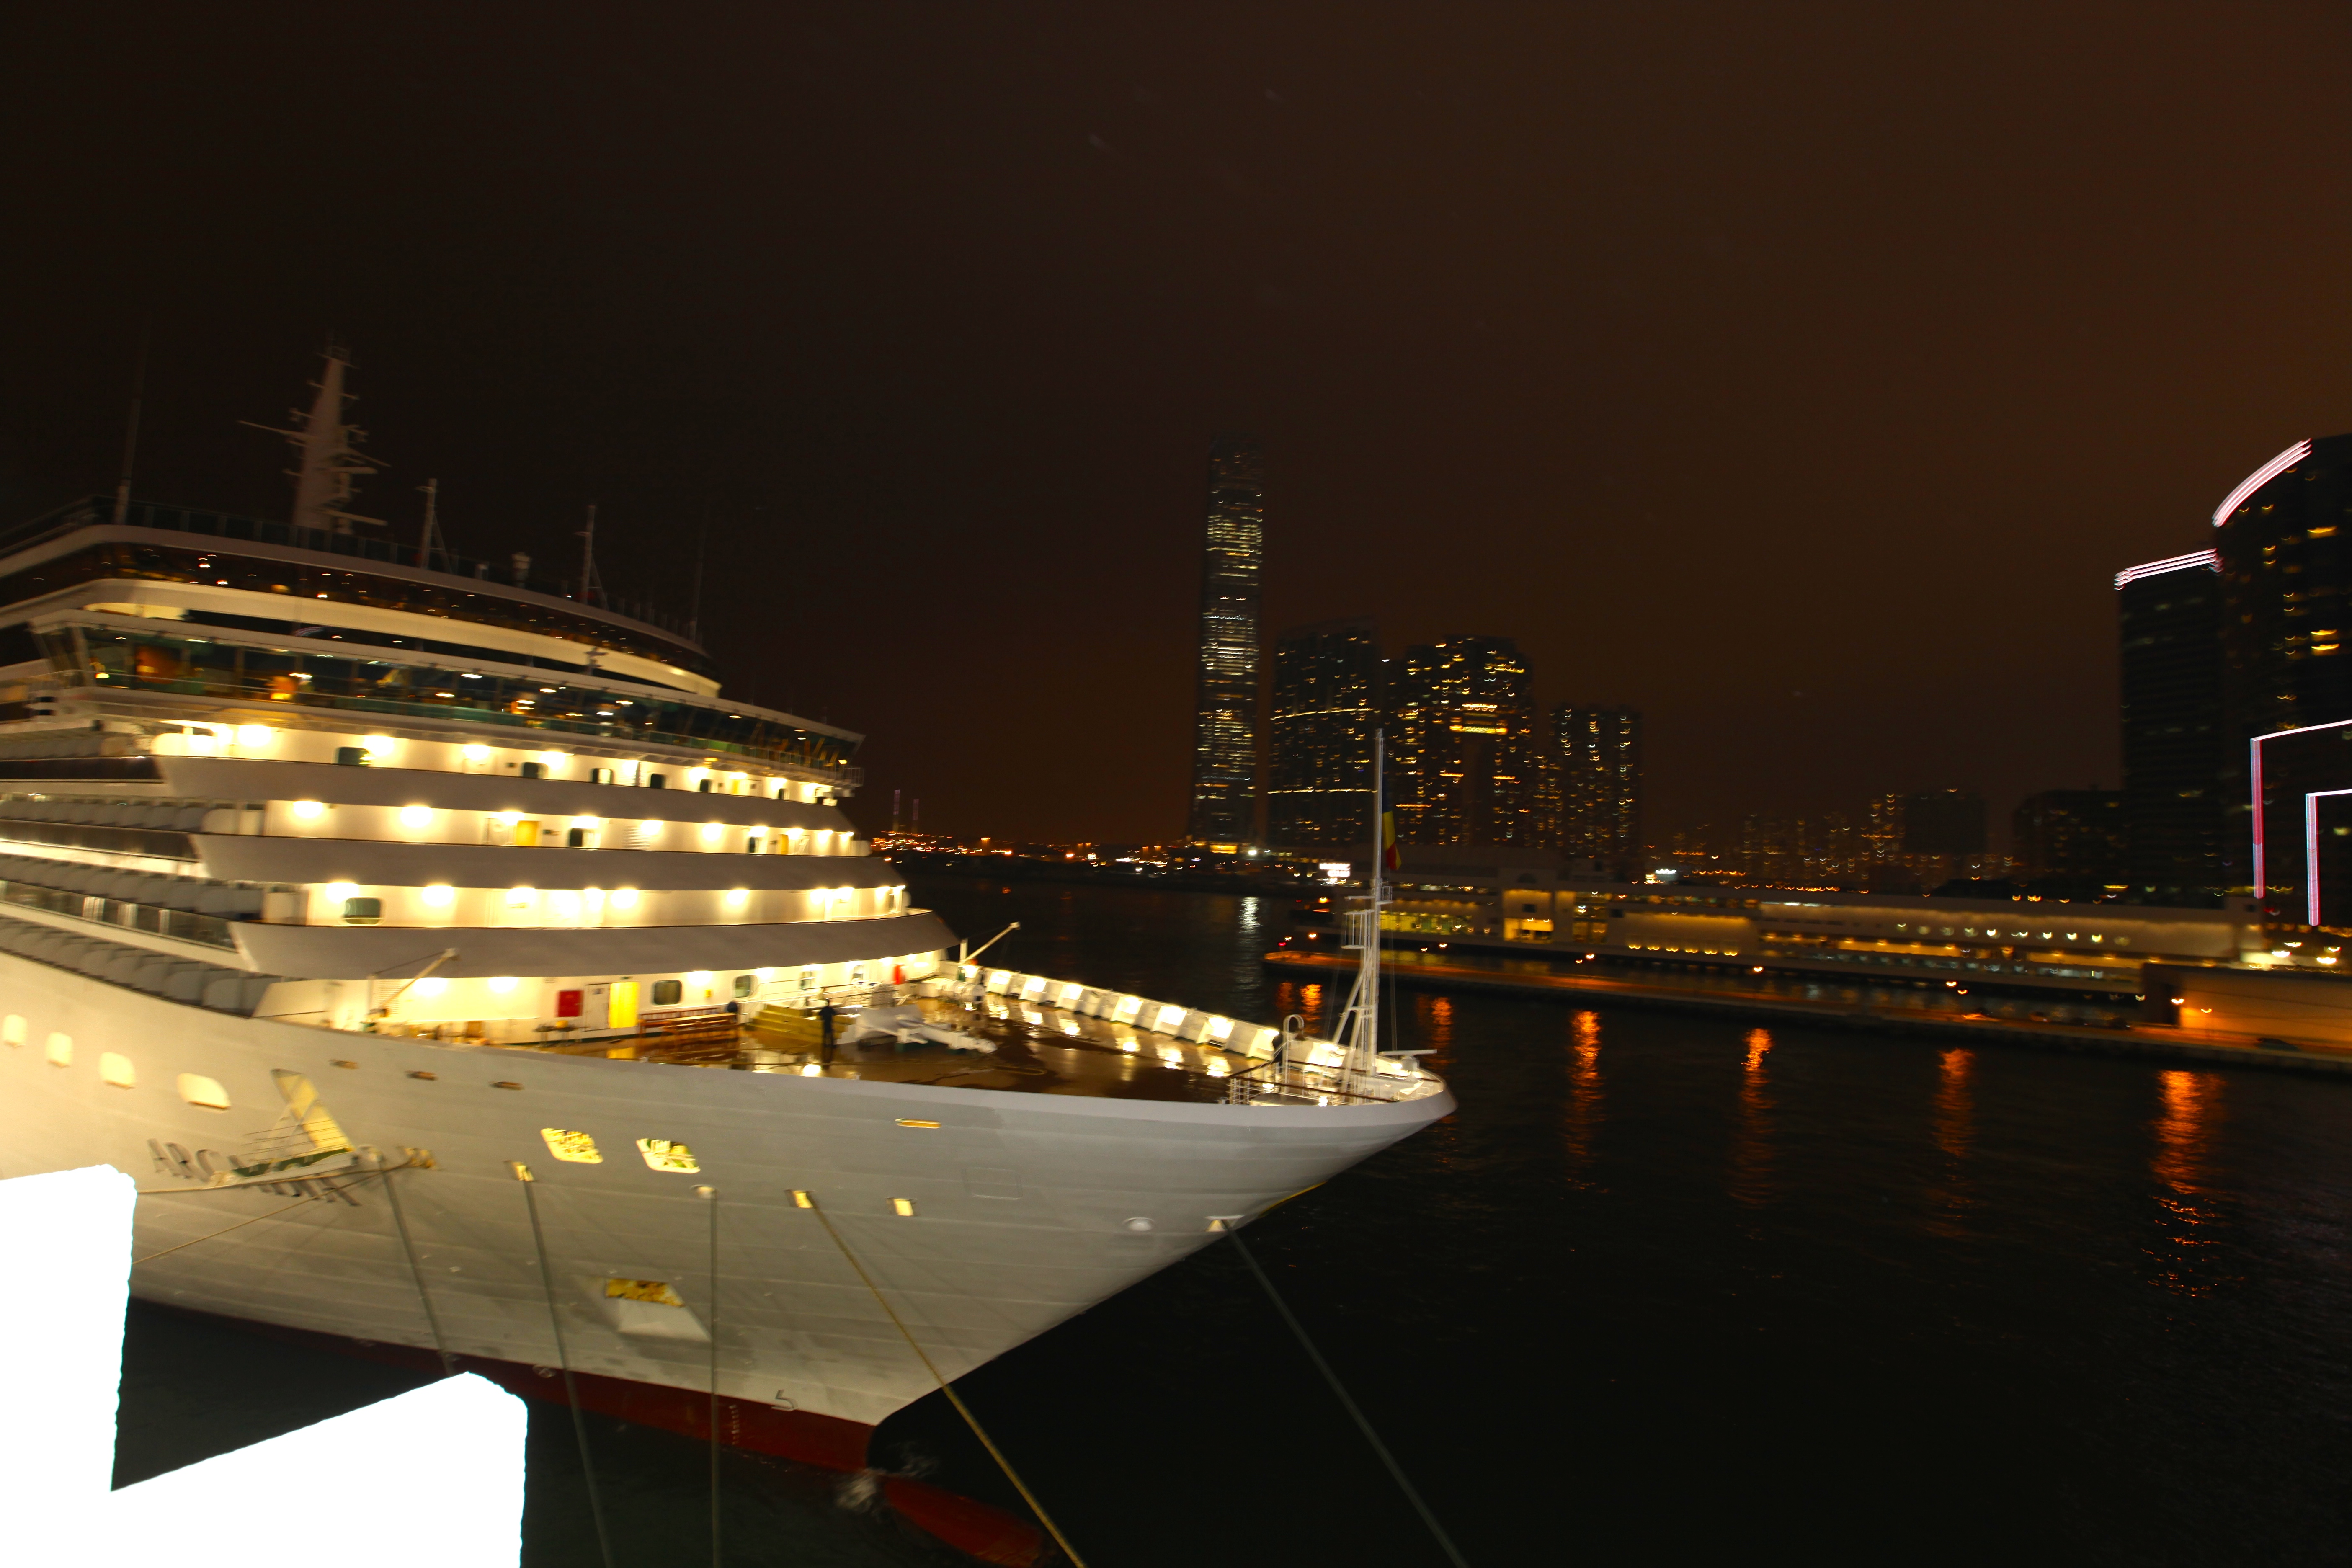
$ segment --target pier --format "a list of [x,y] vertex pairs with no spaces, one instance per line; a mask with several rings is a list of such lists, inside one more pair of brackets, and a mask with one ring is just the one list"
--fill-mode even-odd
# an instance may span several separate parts
[[[1953,1044],[2004,1044],[2040,1049],[2142,1058],[2181,1059],[2327,1075],[2352,1075],[2352,1048],[2325,1042],[2303,1042],[2146,1023],[2084,1025],[1796,997],[1727,984],[1703,991],[1607,976],[1499,970],[1402,953],[1386,971],[1393,984],[1424,989],[1490,992],[1579,1003],[1651,1007],[1736,1017],[1929,1037]],[[1277,949],[1264,955],[1269,969],[1338,982],[1355,969],[1354,960],[1340,953]]]

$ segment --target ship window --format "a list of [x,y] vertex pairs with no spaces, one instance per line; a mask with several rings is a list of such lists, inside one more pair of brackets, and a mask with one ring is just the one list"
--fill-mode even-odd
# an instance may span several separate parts
[[683,1143],[656,1138],[636,1140],[636,1146],[648,1167],[654,1170],[682,1173],[693,1173],[698,1172],[700,1168],[689,1147]]
[[545,776],[545,769],[542,763],[532,762],[525,762],[520,764],[520,776],[527,779],[538,779]]
[[755,983],[752,974],[745,973],[735,977],[732,987],[732,994],[738,998],[749,997],[752,993]]
[[119,1053],[108,1052],[101,1055],[100,1066],[100,1079],[110,1086],[126,1089],[135,1088],[136,1082],[135,1068],[128,1058]]
[[559,1161],[571,1163],[601,1163],[602,1157],[593,1136],[585,1131],[543,1127],[541,1135],[551,1155]]
[[702,793],[712,793],[714,785],[714,781],[707,777],[700,780],[698,784],[698,790]]
[[610,768],[592,768],[590,774],[590,783],[600,784],[612,784],[614,781],[614,771]]
[[901,1197],[894,1197],[891,1201],[894,1213],[900,1217],[914,1217],[916,1214],[916,1206],[913,1200]]
[[575,827],[568,830],[566,840],[567,847],[577,848],[587,847],[588,829]]
[[46,1043],[46,1057],[50,1065],[61,1068],[70,1067],[73,1059],[73,1042],[69,1036],[60,1032],[54,1032],[48,1035]]
[[382,901],[379,898],[360,897],[346,899],[342,904],[342,918],[346,922],[359,924],[373,924],[380,921],[382,914]]
[[658,1006],[677,1005],[680,1001],[682,994],[682,983],[675,978],[655,981],[652,987],[652,1001],[654,1005]]
[[22,1016],[11,1014],[0,1020],[0,1040],[13,1047],[21,1047],[26,1039],[26,1022]]
[[178,1074],[176,1085],[178,1091],[184,1101],[192,1106],[224,1110],[230,1109],[230,1100],[222,1085],[215,1079],[206,1076],[190,1073]]
[[659,789],[667,787],[667,775],[660,773],[652,773],[646,776],[646,787]]
[[365,747],[337,747],[335,753],[336,765],[357,766],[370,766],[370,756]]

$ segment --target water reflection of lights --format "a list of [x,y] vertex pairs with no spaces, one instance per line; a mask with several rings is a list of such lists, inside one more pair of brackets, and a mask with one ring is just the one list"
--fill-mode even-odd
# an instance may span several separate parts
[[1583,1010],[1572,1016],[1570,1076],[1571,1094],[1567,1109],[1566,1148],[1571,1175],[1580,1175],[1595,1160],[1595,1142],[1603,1119],[1604,1105],[1601,1055],[1601,1020],[1597,1013]]
[[2148,1249],[2158,1265],[2158,1282],[2168,1290],[2184,1295],[2203,1295],[2221,1282],[2209,1271],[2192,1267],[2201,1261],[2198,1250],[2213,1247],[2221,1215],[2214,1196],[2210,1165],[2216,1128],[2222,1116],[2223,1077],[2214,1073],[2168,1069],[2158,1074],[2159,1108],[2152,1127],[2151,1173],[2160,1185],[2155,1194],[2158,1207],[2157,1243]]
[[1770,1178],[1773,1157],[1770,1118],[1772,1108],[1766,1061],[1773,1042],[1767,1029],[1750,1030],[1744,1040],[1747,1048],[1739,1096],[1739,1121],[1733,1146],[1728,1190],[1735,1201],[1756,1207],[1772,1201]]
[[1958,1218],[1972,1203],[1966,1163],[1973,1142],[1973,1051],[1955,1047],[1941,1052],[1938,1081],[1933,1105],[1931,1134],[1946,1163],[1941,1180],[1930,1188],[1930,1229],[1941,1235],[1958,1236]]
[[1454,1005],[1451,997],[1441,994],[1421,996],[1416,999],[1415,1009],[1422,1037],[1420,1044],[1432,1049],[1442,1063],[1450,1047],[1454,1022]]

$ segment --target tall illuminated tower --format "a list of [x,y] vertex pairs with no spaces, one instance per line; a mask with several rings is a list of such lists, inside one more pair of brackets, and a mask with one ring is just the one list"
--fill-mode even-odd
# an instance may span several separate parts
[[1213,442],[1202,568],[1193,773],[1187,836],[1195,843],[1242,846],[1255,838],[1257,713],[1259,690],[1259,606],[1263,546],[1262,460],[1257,442],[1249,436],[1225,435]]
[[1380,722],[1381,659],[1374,624],[1366,617],[1294,627],[1276,638],[1271,685],[1266,834],[1269,842],[1278,847],[1362,849],[1372,835],[1373,737]]

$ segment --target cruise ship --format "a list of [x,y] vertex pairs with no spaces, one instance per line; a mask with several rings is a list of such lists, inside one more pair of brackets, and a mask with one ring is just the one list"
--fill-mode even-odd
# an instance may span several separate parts
[[107,1163],[141,1176],[133,1291],[142,1299],[500,1373],[539,1393],[850,1469],[882,1417],[1448,1112],[1444,1083],[1366,1028],[1332,1039],[971,961],[841,811],[858,784],[853,732],[724,698],[712,663],[686,629],[585,588],[400,542],[349,510],[365,463],[346,418],[345,361],[331,353],[310,407],[295,420],[296,504],[284,522],[98,497],[0,536],[0,1175]]

